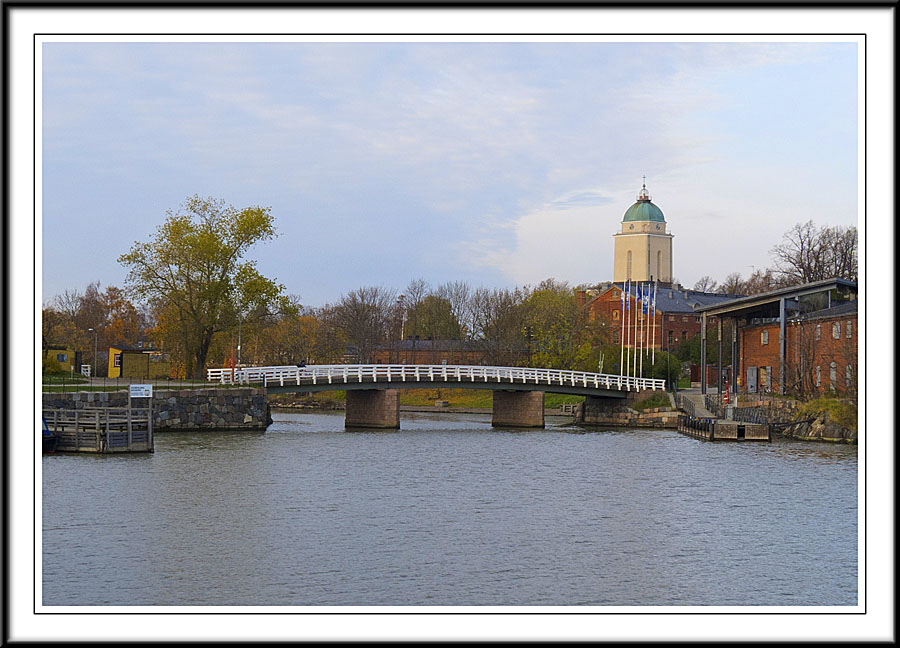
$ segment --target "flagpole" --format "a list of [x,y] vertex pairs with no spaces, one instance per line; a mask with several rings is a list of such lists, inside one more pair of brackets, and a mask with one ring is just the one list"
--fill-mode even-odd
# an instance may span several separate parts
[[639,311],[640,317],[640,349],[641,347],[639,367],[640,377],[643,378],[643,370],[642,368],[645,349],[644,342],[645,344],[644,335],[644,308],[645,302],[644,285],[641,286],[640,299],[641,302]]
[[620,336],[620,362],[619,367],[620,375],[623,375],[624,367],[624,348],[625,326],[625,291],[624,293],[625,284],[623,281],[623,289],[622,294],[620,316],[622,323],[622,330]]
[[652,364],[655,364],[655,340],[656,318],[656,295],[657,293],[658,281],[654,281],[654,285],[653,300],[652,304],[653,316],[653,343],[651,347]]
[[634,349],[632,365],[632,376],[637,377],[638,360],[637,356],[639,347],[638,334],[638,311],[639,305],[637,297],[635,295],[634,304]]
[[627,284],[625,299],[626,299],[626,317],[628,318],[626,328],[626,333],[627,337],[626,342],[626,356],[625,375],[630,376],[631,353],[630,344],[631,339],[630,312],[630,279]]

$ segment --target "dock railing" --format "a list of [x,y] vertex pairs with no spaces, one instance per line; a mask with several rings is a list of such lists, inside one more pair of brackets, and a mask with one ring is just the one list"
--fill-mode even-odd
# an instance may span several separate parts
[[152,413],[150,408],[128,407],[118,408],[97,407],[99,408],[68,409],[56,408],[42,410],[49,432],[57,436],[56,452],[140,452],[153,450],[153,436]]

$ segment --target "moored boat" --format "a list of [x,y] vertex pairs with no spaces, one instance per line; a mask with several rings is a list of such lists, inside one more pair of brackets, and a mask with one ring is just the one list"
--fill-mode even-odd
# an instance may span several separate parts
[[42,454],[54,454],[56,447],[58,438],[56,434],[52,433],[47,426],[46,420],[42,417],[43,428],[42,437]]

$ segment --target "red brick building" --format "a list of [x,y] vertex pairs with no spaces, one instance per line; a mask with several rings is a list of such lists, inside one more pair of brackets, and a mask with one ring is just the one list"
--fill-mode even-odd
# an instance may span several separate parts
[[[647,348],[672,349],[683,341],[691,339],[700,333],[701,317],[694,311],[696,307],[712,305],[733,299],[737,296],[688,290],[677,284],[659,284],[656,288],[656,313],[645,313],[637,308],[636,287],[632,285],[627,310],[622,309],[623,284],[609,283],[593,291],[577,290],[576,297],[578,305],[590,309],[591,318],[601,318],[613,326],[613,342],[618,345],[623,338],[626,347],[635,348],[635,321],[637,325],[637,337],[650,342]],[[643,338],[640,332],[643,324]],[[710,321],[716,321],[714,316]]]
[[[858,300],[853,300],[823,310],[787,319],[785,346],[785,393],[797,393],[856,392],[858,365]],[[745,325],[739,331],[740,364],[743,368],[741,391],[747,393],[780,392],[779,375],[779,322],[776,320]]]
[[[774,290],[696,309],[701,319],[701,353],[701,366],[705,366],[705,349],[709,339],[711,318],[718,317],[718,329],[730,319],[736,332],[731,341],[736,387],[743,393],[771,392],[804,396],[831,391],[840,392],[856,392],[858,343],[858,312],[857,283],[839,278],[833,278]],[[701,392],[707,393],[707,384],[706,380],[701,385]]]

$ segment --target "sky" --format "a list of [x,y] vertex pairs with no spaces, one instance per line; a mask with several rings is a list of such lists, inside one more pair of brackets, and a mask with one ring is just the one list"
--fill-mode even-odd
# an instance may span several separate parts
[[145,241],[190,196],[213,197],[239,208],[257,205],[271,208],[279,237],[250,249],[261,273],[281,283],[306,306],[322,306],[361,286],[378,285],[401,290],[419,277],[434,285],[459,280],[490,288],[533,285],[550,276],[573,286],[612,280],[614,236],[643,179],[674,235],[674,278],[690,288],[704,274],[718,279],[772,265],[770,250],[794,224],[812,219],[817,225],[858,225],[858,47],[856,43],[388,42],[301,43],[56,42],[42,44],[40,224],[42,299],[46,303],[65,290],[83,290],[92,281],[123,287],[127,270],[116,261],[137,241]]

